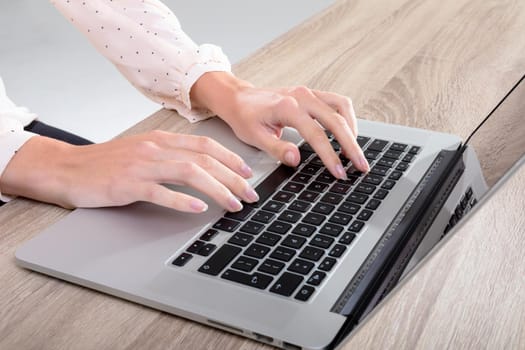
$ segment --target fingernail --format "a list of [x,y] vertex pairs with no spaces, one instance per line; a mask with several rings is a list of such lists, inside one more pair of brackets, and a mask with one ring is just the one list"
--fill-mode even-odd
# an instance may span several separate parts
[[194,200],[190,202],[190,208],[196,212],[204,212],[208,209],[208,205],[202,201]]
[[251,168],[245,163],[244,163],[241,168],[241,170],[242,174],[246,177],[249,177],[253,176],[253,172]]
[[347,180],[347,176],[345,171],[342,165],[341,164],[337,164],[335,168],[335,172],[340,179]]
[[250,202],[257,202],[259,199],[259,197],[255,190],[251,188],[250,188],[246,190],[246,196]]
[[232,196],[228,201],[229,206],[232,211],[238,211],[242,209],[243,207],[239,200],[236,198]]
[[359,160],[360,166],[363,171],[368,172],[369,170],[369,166],[368,162],[364,156],[365,155],[361,155]]
[[295,164],[295,157],[293,152],[292,151],[288,151],[285,153],[285,157],[284,157],[287,164],[287,165],[291,165]]

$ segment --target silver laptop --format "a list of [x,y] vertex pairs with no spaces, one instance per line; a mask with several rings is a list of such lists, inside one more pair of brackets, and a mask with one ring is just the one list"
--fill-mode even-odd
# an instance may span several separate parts
[[[472,148],[462,146],[461,139],[452,135],[359,119],[359,142],[371,164],[371,173],[362,175],[342,156],[349,180],[335,180],[326,170],[316,155],[294,130],[287,129],[284,137],[300,146],[302,162],[297,168],[285,167],[263,153],[238,141],[226,125],[216,118],[200,123],[195,133],[212,137],[244,158],[254,171],[252,182],[262,199],[237,213],[227,213],[199,193],[183,190],[205,199],[211,204],[208,211],[202,215],[184,214],[142,202],[122,208],[94,209],[78,209],[21,246],[16,253],[17,263],[27,268],[176,315],[286,349],[322,349],[334,347],[358,324],[477,201],[488,190]],[[339,150],[338,142],[331,138],[334,149]]]

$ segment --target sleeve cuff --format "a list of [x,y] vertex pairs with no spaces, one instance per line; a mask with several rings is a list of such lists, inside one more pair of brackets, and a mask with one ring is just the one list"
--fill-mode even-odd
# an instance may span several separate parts
[[[33,133],[22,130],[16,131],[6,133],[0,136],[0,176],[3,172],[12,158],[21,147],[32,137],[37,135]],[[3,195],[0,188],[0,200],[7,202],[14,198],[14,197]]]

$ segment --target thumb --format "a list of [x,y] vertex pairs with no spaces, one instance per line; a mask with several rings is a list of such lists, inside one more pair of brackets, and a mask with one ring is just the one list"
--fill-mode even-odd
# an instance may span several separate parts
[[252,141],[255,146],[271,155],[279,160],[286,165],[291,166],[297,166],[300,162],[300,154],[298,149],[296,145],[290,142],[282,140],[276,136],[269,133],[257,133]]

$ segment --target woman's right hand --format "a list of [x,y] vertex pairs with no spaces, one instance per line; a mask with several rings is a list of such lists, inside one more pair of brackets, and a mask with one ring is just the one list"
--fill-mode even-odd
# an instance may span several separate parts
[[258,201],[258,196],[245,179],[252,176],[252,171],[241,158],[212,139],[207,137],[178,134],[161,131],[153,131],[147,133],[115,139],[104,143],[85,146],[75,146],[42,136],[36,136],[28,140],[11,160],[0,178],[0,188],[3,194],[21,196],[59,205],[66,208],[120,206],[139,201],[146,201],[185,212],[204,212],[207,208],[207,204],[198,198],[169,189],[161,184],[171,184],[189,186],[209,196],[228,211],[237,211],[243,208],[237,197],[247,202]]

